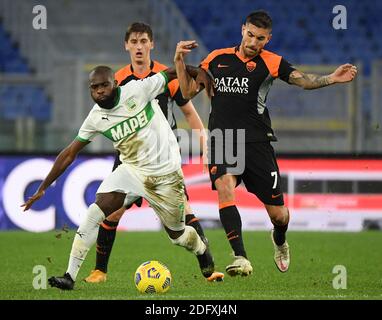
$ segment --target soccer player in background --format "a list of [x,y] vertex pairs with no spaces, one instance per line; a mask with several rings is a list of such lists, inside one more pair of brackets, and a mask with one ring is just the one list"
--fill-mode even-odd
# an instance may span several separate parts
[[[137,80],[146,78],[166,69],[168,67],[151,59],[150,52],[154,47],[153,32],[150,26],[141,22],[134,22],[128,28],[125,35],[125,49],[129,52],[131,64],[127,65],[116,72],[115,78],[120,86],[124,85],[133,80]],[[178,105],[183,113],[191,129],[197,130],[200,134],[201,151],[205,149],[206,141],[203,124],[191,101],[183,98],[179,88],[178,79],[174,79],[168,83],[168,90],[160,94],[156,97],[160,106],[172,129],[176,131],[177,127],[175,118],[173,114],[174,102]],[[101,223],[98,234],[96,250],[96,264],[94,269],[85,280],[86,282],[95,283],[103,282],[107,280],[107,272],[109,259],[116,235],[116,231],[119,221],[126,210],[130,208],[132,204],[127,207],[123,207],[110,215]],[[208,243],[198,219],[192,212],[187,200],[185,206],[186,220],[186,225],[192,226],[197,232],[204,242]],[[121,163],[118,153],[113,168],[113,172]],[[139,207],[143,201],[141,197],[135,202]],[[223,277],[222,273],[215,273],[214,277]]]
[[[288,209],[284,204],[280,175],[274,151],[270,142],[277,141],[271,126],[271,122],[266,104],[267,94],[274,79],[279,78],[289,84],[295,85],[307,90],[317,89],[337,83],[345,83],[353,80],[357,73],[356,66],[349,64],[340,65],[332,74],[322,76],[303,73],[292,66],[282,57],[274,53],[264,50],[264,46],[271,40],[272,22],[271,18],[265,11],[256,11],[248,15],[242,27],[242,43],[236,47],[214,50],[201,63],[200,67],[211,73],[215,80],[214,94],[211,100],[212,107],[209,120],[209,131],[218,130],[223,132],[223,139],[216,137],[210,141],[209,152],[209,172],[212,186],[218,193],[220,219],[234,253],[234,261],[226,267],[227,273],[232,276],[239,275],[246,276],[252,273],[253,269],[243,244],[241,218],[235,202],[235,188],[243,181],[248,192],[255,194],[263,203],[274,227],[271,233],[271,238],[274,245],[274,260],[277,267],[281,272],[287,272],[290,262],[290,254],[286,234],[290,217]],[[199,92],[200,87],[190,76],[184,66],[184,56],[198,45],[194,41],[180,41],[178,45],[174,60],[182,93],[185,98],[191,98]],[[239,172],[234,171],[238,164],[233,164],[225,158],[221,161],[215,159],[215,152],[220,148],[228,149],[231,145],[246,166]],[[234,132],[234,137],[238,136],[238,129],[245,129],[245,141],[238,141],[224,137],[224,133],[230,130]],[[244,146],[244,152],[239,150]]]
[[[117,86],[112,69],[104,66],[98,66],[90,74],[89,81],[91,95],[95,103],[80,129],[77,138],[59,154],[47,176],[40,185],[35,194],[22,205],[26,211],[44,195],[45,191],[66,169],[75,159],[78,153],[82,149],[98,135],[102,134],[113,142],[114,148],[120,152],[121,163],[101,184],[97,191],[95,203],[91,204],[75,235],[66,273],[61,277],[52,277],[48,280],[50,285],[65,290],[72,290],[81,266],[89,250],[96,240],[99,224],[108,216],[123,206],[131,204],[141,197],[146,199],[160,219],[172,243],[186,248],[197,256],[202,274],[207,278],[214,273],[214,262],[208,247],[192,227],[185,225],[184,209],[186,200],[183,175],[181,169],[181,159],[176,138],[161,110],[155,97],[167,90],[167,84],[176,77],[175,69],[168,69],[141,81],[131,81],[124,86]],[[204,71],[205,85],[209,87],[211,80]]]

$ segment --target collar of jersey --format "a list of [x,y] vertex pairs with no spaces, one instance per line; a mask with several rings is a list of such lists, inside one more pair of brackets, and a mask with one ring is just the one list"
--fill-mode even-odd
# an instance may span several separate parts
[[154,61],[151,60],[149,70],[148,72],[141,74],[136,74],[135,72],[132,64],[130,64],[130,69],[132,73],[136,78],[143,79],[145,78],[151,73],[154,66]]
[[254,59],[258,56],[260,56],[260,54],[256,55],[255,57],[249,58],[245,59],[247,58],[242,57],[239,50],[240,50],[240,46],[236,46],[235,49],[235,55],[244,63],[246,63],[252,60],[253,59]]

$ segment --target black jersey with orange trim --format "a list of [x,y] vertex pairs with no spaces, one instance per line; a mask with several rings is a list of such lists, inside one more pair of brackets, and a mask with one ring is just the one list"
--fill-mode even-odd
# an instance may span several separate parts
[[[173,101],[180,107],[184,106],[189,100],[184,99],[181,93],[178,80],[174,79],[168,83],[168,90],[155,98],[157,99],[162,111],[169,122],[170,126],[173,130],[177,128],[176,121],[173,112]],[[115,78],[120,86],[124,85],[132,80],[136,80],[143,79],[150,76],[154,75],[159,72],[167,69],[168,67],[156,61],[151,61],[150,70],[146,73],[141,75],[134,73],[133,65],[129,64],[119,70],[115,74]]]
[[251,59],[245,59],[241,57],[238,51],[239,47],[233,47],[231,48],[219,49],[212,52],[203,60],[200,66],[204,69],[209,71],[213,75],[215,83],[215,88],[214,95],[211,102],[212,106],[209,121],[209,130],[218,129],[245,129],[246,142],[277,141],[271,126],[271,122],[266,104],[267,95],[274,79],[279,78],[288,83],[290,73],[295,70],[289,63],[280,56],[268,51],[264,50],[258,55]]

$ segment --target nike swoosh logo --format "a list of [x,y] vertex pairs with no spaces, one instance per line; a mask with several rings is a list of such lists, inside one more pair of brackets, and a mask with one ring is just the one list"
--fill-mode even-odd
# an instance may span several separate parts
[[283,194],[279,193],[281,194],[273,195],[274,194],[271,195],[272,199],[274,199],[279,197]]
[[230,66],[228,65],[226,65],[218,64],[218,68],[225,68]]

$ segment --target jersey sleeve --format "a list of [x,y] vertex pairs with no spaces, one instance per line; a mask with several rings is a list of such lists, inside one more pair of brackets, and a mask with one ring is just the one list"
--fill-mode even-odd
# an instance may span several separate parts
[[280,79],[288,83],[289,83],[289,77],[292,72],[296,70],[290,63],[283,58],[282,58],[279,66],[278,75]]
[[168,78],[166,73],[162,71],[150,77],[141,80],[137,80],[136,85],[140,86],[141,92],[145,95],[146,95],[148,101],[155,99],[155,97],[164,92],[168,89]]
[[210,70],[209,69],[209,65],[211,61],[212,61],[214,57],[213,52],[212,51],[206,58],[202,60],[199,66],[201,68],[205,70],[206,71]]
[[98,133],[98,132],[95,127],[91,118],[91,114],[90,113],[81,126],[78,133],[76,137],[77,140],[84,142],[91,142]]
[[235,54],[236,50],[235,46],[230,48],[227,48],[217,49],[208,54],[208,56],[200,63],[199,67],[205,70],[205,71],[209,71],[210,69],[210,63],[217,57],[222,55],[229,54],[227,55]]
[[115,80],[117,80],[119,86],[122,82],[132,74],[131,70],[130,65],[128,65],[118,70],[115,74]]
[[189,100],[188,99],[184,99],[181,92],[178,79],[175,79],[170,82],[169,82],[168,86],[169,92],[171,99],[173,99],[179,107],[181,107],[185,105]]

